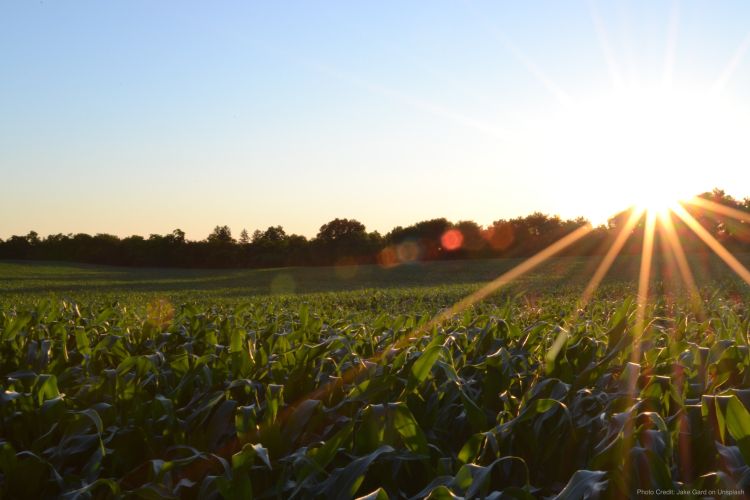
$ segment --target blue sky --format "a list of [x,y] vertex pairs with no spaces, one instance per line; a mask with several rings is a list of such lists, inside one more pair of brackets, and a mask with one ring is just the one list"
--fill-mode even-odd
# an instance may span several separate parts
[[683,197],[718,185],[739,196],[750,195],[745,140],[750,106],[750,5],[745,2],[449,2],[0,2],[0,170],[0,237],[26,233],[111,232],[119,235],[165,233],[179,226],[193,238],[204,238],[215,224],[229,224],[235,232],[282,224],[288,231],[313,236],[320,225],[336,217],[353,217],[379,231],[429,218],[472,219],[482,224],[539,210],[568,217],[584,215],[600,223],[609,213],[632,202],[645,184]]

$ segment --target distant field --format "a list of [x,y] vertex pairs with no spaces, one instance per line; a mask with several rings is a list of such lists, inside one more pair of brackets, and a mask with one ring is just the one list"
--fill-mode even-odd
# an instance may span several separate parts
[[[489,281],[519,264],[523,259],[490,259],[422,263],[385,269],[374,265],[357,266],[222,270],[114,267],[66,263],[0,261],[0,301],[26,300],[51,295],[88,298],[93,296],[121,298],[125,295],[141,294],[193,299],[210,298],[234,299],[260,295],[290,294],[349,291],[368,289],[392,289],[481,284]],[[599,261],[600,257],[556,257],[525,276],[514,285],[518,291],[530,287],[538,291],[547,291],[551,287],[582,287],[590,277]],[[691,256],[691,266],[700,284],[735,278],[716,257]],[[632,282],[636,279],[640,260],[638,256],[621,256],[614,264],[607,282]],[[739,256],[744,263],[750,262],[750,256]],[[656,281],[660,281],[657,261],[656,266]]]

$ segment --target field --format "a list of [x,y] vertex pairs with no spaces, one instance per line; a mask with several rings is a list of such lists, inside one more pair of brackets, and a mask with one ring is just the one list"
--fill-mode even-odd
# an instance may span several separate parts
[[479,303],[436,324],[430,320],[519,261],[445,262],[393,268],[359,267],[221,271],[110,268],[63,264],[0,263],[0,497],[273,498],[412,498],[537,498],[628,497],[650,490],[682,490],[681,497],[729,496],[750,486],[750,289],[726,272],[715,258],[692,256],[703,299],[697,308],[666,280],[655,278],[642,336],[635,329],[637,257],[621,257],[591,304],[580,309],[578,300],[597,259],[559,257]]

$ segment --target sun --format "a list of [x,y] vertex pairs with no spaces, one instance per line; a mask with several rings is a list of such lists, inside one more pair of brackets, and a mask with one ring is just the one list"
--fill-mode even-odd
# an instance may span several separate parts
[[746,142],[739,132],[747,130],[731,103],[711,95],[705,89],[681,88],[664,88],[657,85],[651,88],[643,87],[614,90],[591,96],[536,122],[530,135],[536,140],[543,164],[559,172],[560,184],[565,186],[571,208],[588,215],[594,222],[627,206],[635,206],[660,213],[667,211],[682,199],[691,198],[714,186],[716,168],[732,165],[740,158],[746,158]]
[[678,207],[678,205],[686,199],[687,195],[679,192],[661,184],[649,182],[645,182],[636,189],[632,196],[632,204],[634,209],[655,215],[659,217],[664,217],[671,211]]

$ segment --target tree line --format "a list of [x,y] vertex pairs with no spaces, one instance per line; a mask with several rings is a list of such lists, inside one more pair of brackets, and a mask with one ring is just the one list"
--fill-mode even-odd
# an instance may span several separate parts
[[[384,235],[376,231],[367,231],[365,225],[354,219],[338,218],[322,225],[314,238],[287,233],[281,225],[249,233],[244,229],[236,239],[227,225],[218,225],[204,240],[190,241],[179,228],[166,235],[152,234],[147,238],[136,235],[123,238],[109,234],[56,234],[41,238],[34,230],[23,236],[12,236],[6,240],[0,239],[0,259],[72,261],[86,263],[131,266],[186,267],[272,267],[317,265],[378,264],[387,267],[417,261],[504,257],[529,257],[588,222],[585,218],[565,219],[536,212],[526,216],[497,220],[485,228],[472,221],[451,222],[442,217],[423,221],[405,227],[399,226]],[[748,213],[748,220],[740,221],[691,207],[685,207],[711,234],[733,252],[750,251],[750,198],[737,200],[718,189],[700,195],[706,199]],[[596,227],[584,238],[565,250],[564,255],[600,255],[607,251],[629,214],[623,212],[609,220],[607,224]],[[705,252],[705,246],[680,220],[675,220],[676,228],[686,252]],[[622,253],[641,252],[644,225],[642,221],[632,231]],[[656,243],[655,249],[658,253],[663,246]]]

